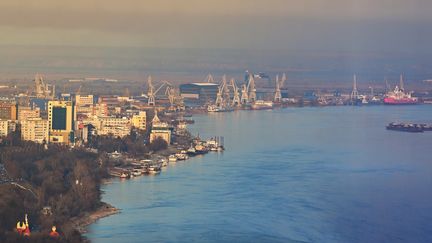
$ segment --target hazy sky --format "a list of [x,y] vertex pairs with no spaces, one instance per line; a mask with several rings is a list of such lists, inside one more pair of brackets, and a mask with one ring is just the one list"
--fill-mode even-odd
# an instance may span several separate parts
[[263,48],[338,50],[389,50],[402,49],[410,51],[429,47],[432,36],[431,0],[250,0],[86,0],[63,1],[58,0],[0,0],[0,44],[50,45],[107,46],[185,47],[218,48]]

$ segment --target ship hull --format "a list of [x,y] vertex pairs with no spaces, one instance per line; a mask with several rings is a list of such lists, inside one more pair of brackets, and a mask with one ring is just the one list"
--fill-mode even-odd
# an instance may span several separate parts
[[389,97],[387,97],[383,99],[384,104],[391,105],[413,105],[418,104],[418,100],[416,99],[411,98],[407,98],[397,99]]

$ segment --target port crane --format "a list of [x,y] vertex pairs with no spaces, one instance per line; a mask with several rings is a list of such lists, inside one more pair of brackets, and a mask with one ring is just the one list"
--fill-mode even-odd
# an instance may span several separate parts
[[[36,97],[41,98],[49,98],[53,99],[55,95],[55,85],[49,85],[44,82],[44,79],[42,75],[38,73],[35,76],[34,83],[35,81],[35,93]],[[49,89],[51,86],[52,90]]]
[[241,104],[247,104],[248,100],[248,93],[246,84],[244,84],[242,85],[241,96]]
[[253,75],[249,75],[249,80],[246,91],[249,91],[248,97],[249,99],[247,100],[251,103],[254,103],[256,100],[256,94],[255,81],[253,77]]
[[218,107],[222,107],[223,101],[223,92],[222,94],[225,84],[222,82],[223,83],[218,86],[218,90],[216,98],[215,105]]
[[282,88],[284,83],[286,80],[286,74],[284,73],[281,80],[279,82],[279,75],[276,75],[276,84],[274,100],[275,102],[280,103],[282,100],[281,88]]
[[216,98],[215,105],[219,108],[227,107],[231,106],[230,97],[230,93],[229,86],[227,82],[226,75],[223,75],[222,80],[218,88],[218,90]]
[[239,94],[239,90],[235,82],[234,78],[233,77],[230,81],[231,85],[233,88],[233,95],[232,106],[239,106],[241,103]]
[[357,100],[358,98],[357,83],[356,75],[354,73],[353,80],[353,90],[352,90],[350,98],[353,105]]
[[222,79],[223,87],[223,99],[226,106],[230,106],[231,105],[230,98],[231,98],[230,96],[230,92],[228,84],[226,79],[226,75],[224,75]]
[[[156,96],[159,91],[165,86],[172,87],[172,84],[167,81],[162,81],[162,83],[156,90],[152,82],[152,78],[150,75],[148,78],[148,89],[147,93],[148,99],[148,105],[151,106],[155,106],[156,102]],[[164,93],[167,94],[167,92]]]
[[206,78],[206,82],[209,83],[214,83],[214,79],[212,75],[210,74],[208,74]]
[[176,106],[183,106],[183,101],[181,96],[179,95],[178,94],[177,90],[171,86],[167,86],[167,87],[165,91],[165,95],[168,97],[170,105],[170,110],[175,110],[176,108]]
[[281,91],[280,88],[279,77],[280,76],[276,75],[276,86],[274,100],[275,102],[280,103],[282,99]]

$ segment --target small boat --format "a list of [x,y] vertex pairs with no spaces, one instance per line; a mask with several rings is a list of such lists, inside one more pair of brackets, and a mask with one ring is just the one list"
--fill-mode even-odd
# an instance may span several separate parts
[[189,158],[189,156],[185,153],[176,153],[175,155],[178,161],[179,160],[185,160]]
[[151,165],[150,165],[148,169],[149,174],[159,174],[161,171],[161,167],[158,165],[153,165],[155,164]]
[[216,105],[210,105],[207,107],[207,111],[210,112],[220,112],[219,106],[218,108]]
[[176,155],[171,155],[168,157],[168,161],[171,162],[177,162],[177,158],[178,159]]
[[136,177],[139,176],[143,175],[142,174],[142,170],[139,169],[135,169],[132,171],[132,175]]
[[159,160],[159,164],[163,167],[166,167],[168,164],[168,160],[164,158],[162,158]]
[[130,178],[130,175],[129,174],[122,172],[124,173],[121,173],[120,177],[121,179],[125,179]]
[[272,101],[268,101],[259,100],[255,101],[251,106],[251,109],[256,110],[272,109],[273,107],[273,103]]

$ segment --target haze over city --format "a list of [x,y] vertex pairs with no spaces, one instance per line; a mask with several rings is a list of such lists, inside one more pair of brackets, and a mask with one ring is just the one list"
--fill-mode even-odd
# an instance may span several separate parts
[[0,29],[2,33],[0,44],[29,45],[115,46],[128,47],[220,48],[287,49],[348,51],[352,50],[371,51],[385,50],[390,51],[414,51],[425,50],[432,36],[432,29],[428,28],[432,18],[430,14],[432,2],[425,0],[403,1],[404,0],[388,1],[359,0],[351,1],[338,0],[334,1],[317,0],[298,1],[282,0],[258,1],[239,0],[203,1],[194,0],[172,1],[167,0],[161,1],[152,0],[142,1],[133,0],[119,1],[87,1],[81,0],[69,2],[49,0],[33,1],[29,0],[21,1],[1,1]]

